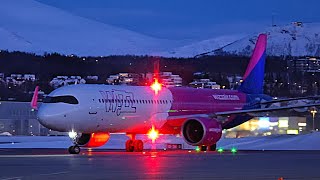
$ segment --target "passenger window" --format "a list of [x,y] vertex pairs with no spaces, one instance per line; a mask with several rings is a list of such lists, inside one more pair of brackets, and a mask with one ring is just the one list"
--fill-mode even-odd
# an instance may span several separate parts
[[[78,100],[73,96],[72,96],[66,95],[68,96],[47,96],[43,101],[43,103],[60,103],[75,104],[79,104]],[[100,98],[99,101],[100,102],[101,102]]]

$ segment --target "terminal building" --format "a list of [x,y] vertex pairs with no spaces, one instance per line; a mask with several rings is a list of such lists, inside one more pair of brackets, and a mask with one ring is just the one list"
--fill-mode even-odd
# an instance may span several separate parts
[[9,102],[3,101],[0,105],[0,133],[9,133],[13,135],[48,135],[49,131],[48,129],[39,124],[39,123],[36,117],[36,111],[32,110],[29,102]]
[[309,132],[309,127],[307,130],[307,118],[305,117],[257,117],[238,126],[234,128],[225,131],[224,134],[225,137],[233,138],[237,138],[251,136],[263,136],[281,134],[302,134],[308,132]]

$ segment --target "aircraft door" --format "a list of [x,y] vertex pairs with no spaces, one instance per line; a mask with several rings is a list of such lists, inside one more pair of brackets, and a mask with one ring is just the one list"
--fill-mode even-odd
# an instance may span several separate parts
[[[100,106],[102,103],[101,104],[101,99],[97,98],[98,97],[93,97],[90,101],[88,111],[89,115],[89,119],[91,123],[92,122],[96,124],[96,128],[99,130],[101,128],[102,124],[101,115],[102,115]],[[100,99],[100,103],[99,101]]]

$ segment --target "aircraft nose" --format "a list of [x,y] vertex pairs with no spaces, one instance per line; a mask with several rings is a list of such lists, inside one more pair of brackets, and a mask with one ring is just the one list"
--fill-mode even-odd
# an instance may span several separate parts
[[48,127],[50,123],[49,124],[50,118],[50,114],[49,116],[48,112],[45,111],[45,108],[39,108],[37,115],[38,119],[38,120],[43,126]]
[[40,123],[40,124],[49,129],[57,131],[68,131],[68,129],[70,129],[73,123],[72,121],[68,121],[67,117],[70,115],[70,112],[68,112],[61,110],[62,108],[50,105],[42,104],[39,109],[37,114],[37,118]]

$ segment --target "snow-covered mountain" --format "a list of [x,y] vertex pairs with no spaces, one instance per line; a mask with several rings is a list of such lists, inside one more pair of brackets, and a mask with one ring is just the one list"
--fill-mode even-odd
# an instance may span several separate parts
[[[264,33],[268,33],[268,39],[267,54],[273,56],[320,56],[320,23],[294,23],[285,26],[271,27],[267,29]],[[243,37],[237,36],[225,36],[212,39],[193,44],[188,46],[184,46],[180,48],[177,48],[173,51],[164,54],[165,56],[180,57],[193,57],[200,54],[208,52],[213,52],[207,55],[224,54],[226,53],[239,55],[250,56],[252,52],[256,42],[259,33],[257,33],[253,35],[248,35]]]
[[[317,23],[313,24],[307,24],[295,23],[286,26],[280,27],[274,27],[267,29],[266,33],[268,34],[268,40],[267,53],[268,55],[279,56],[320,56],[320,24]],[[222,47],[222,51],[234,54],[243,55],[249,56],[254,48],[257,37],[256,35],[244,38],[229,45],[223,48]]]
[[124,29],[91,20],[77,16],[57,8],[43,4],[33,0],[1,0],[0,11],[0,49],[12,51],[17,50],[42,54],[45,52],[56,52],[64,54],[74,54],[82,56],[90,55],[91,56],[120,55],[131,54],[140,55],[151,54],[154,52],[167,51],[172,48],[177,46],[176,41],[163,40],[150,37]]
[[221,36],[207,40],[202,41],[197,43],[195,43],[177,48],[174,49],[168,52],[159,53],[159,55],[166,57],[193,57],[200,54],[212,51],[213,50],[221,48],[229,44],[234,42],[244,36],[245,35],[231,35],[229,36]]
[[[174,41],[154,38],[128,30],[81,17],[61,9],[52,6],[46,5],[34,0],[1,0],[0,11],[0,50],[33,52],[39,54],[46,52],[56,52],[67,55],[74,54],[81,56],[93,56],[124,55],[128,54],[135,55],[152,55],[170,57],[193,57],[197,55],[212,51],[214,54],[227,52],[228,53],[248,56],[252,53],[258,33],[254,35],[227,35],[215,37],[211,39],[188,45],[181,44],[182,41]],[[297,23],[284,26],[272,27],[264,31],[268,34],[268,47],[267,51],[268,55],[281,56],[320,56],[320,24],[314,23],[304,24]],[[248,26],[248,33],[252,32]]]

